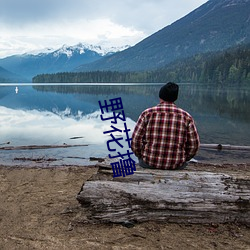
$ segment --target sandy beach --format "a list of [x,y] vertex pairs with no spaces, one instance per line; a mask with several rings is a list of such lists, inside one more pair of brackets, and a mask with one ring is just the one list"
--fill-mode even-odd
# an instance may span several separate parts
[[[0,166],[0,190],[1,194],[0,199],[0,250],[25,249],[130,249],[222,249],[233,250],[240,249],[245,250],[250,249],[250,229],[243,225],[232,224],[208,225],[187,225],[149,222],[136,225],[130,229],[118,224],[93,225],[82,222],[83,212],[76,198],[76,196],[84,182],[89,178],[97,171],[97,167],[75,167],[75,166],[43,168],[39,167],[10,167]],[[207,165],[196,165],[189,168],[198,170],[205,169],[211,171],[225,172],[236,171],[250,176],[250,164]]]

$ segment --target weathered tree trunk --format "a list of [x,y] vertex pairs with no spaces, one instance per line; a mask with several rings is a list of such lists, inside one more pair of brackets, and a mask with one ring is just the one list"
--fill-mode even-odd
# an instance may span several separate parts
[[210,149],[223,150],[242,150],[240,151],[248,150],[248,151],[250,150],[250,146],[242,146],[226,144],[200,144],[200,148]]
[[79,147],[88,146],[87,144],[75,145],[64,144],[62,145],[36,145],[20,146],[10,146],[0,147],[0,150],[25,150],[42,149],[59,148],[64,148],[75,147]]
[[141,222],[146,221],[176,222],[179,223],[217,223],[236,222],[250,225],[250,180],[249,176],[242,176],[235,174],[227,174],[199,171],[165,171],[147,170],[137,171],[132,175],[124,177],[114,178],[111,170],[99,169],[96,175],[86,182],[77,196],[77,200],[81,203],[87,214],[87,220],[91,222],[104,222],[121,223],[127,221]]

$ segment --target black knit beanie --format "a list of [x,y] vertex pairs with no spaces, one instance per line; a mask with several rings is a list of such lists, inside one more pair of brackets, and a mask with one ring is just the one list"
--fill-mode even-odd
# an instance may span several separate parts
[[177,100],[178,96],[179,87],[176,83],[170,82],[168,82],[168,83],[161,87],[160,91],[159,92],[159,97],[163,100],[169,102],[173,102]]

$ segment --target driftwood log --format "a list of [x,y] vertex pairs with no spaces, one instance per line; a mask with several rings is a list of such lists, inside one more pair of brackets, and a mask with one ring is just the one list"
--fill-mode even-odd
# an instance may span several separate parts
[[113,173],[111,170],[100,167],[96,174],[91,177],[82,187],[76,198],[80,203],[85,211],[87,221],[94,223],[114,223],[154,221],[180,223],[228,223],[235,222],[243,224],[250,225],[250,180],[249,175],[247,176],[237,174],[227,174],[202,171],[196,171],[184,170],[180,171],[138,170],[131,176],[112,178]]
[[68,144],[65,144],[61,145],[35,145],[19,146],[10,146],[0,147],[0,150],[29,150],[42,149],[59,148],[64,148],[75,147],[79,147],[88,146],[87,144],[73,145]]
[[237,150],[246,151],[244,150],[250,151],[250,146],[242,146],[226,144],[200,144],[200,148],[208,149],[225,150]]

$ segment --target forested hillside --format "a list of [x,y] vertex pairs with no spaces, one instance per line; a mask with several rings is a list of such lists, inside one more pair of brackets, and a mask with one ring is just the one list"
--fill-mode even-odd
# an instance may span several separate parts
[[152,73],[152,82],[162,81],[165,77],[165,79],[171,79],[178,82],[189,82],[212,83],[226,83],[239,84],[250,83],[250,44],[248,44],[243,46],[231,48],[222,52],[201,54],[192,57],[185,60],[180,60]]
[[25,81],[26,80],[22,77],[9,71],[4,68],[0,66],[0,82],[3,83],[8,83],[21,81]]
[[249,16],[250,4],[250,0],[210,0],[187,15],[146,38],[134,46],[119,53],[116,53],[111,56],[103,58],[92,63],[83,65],[75,69],[79,72],[96,71],[109,71],[107,70],[124,72],[129,71],[139,71],[154,70],[164,66],[176,60],[189,57],[199,53],[204,53],[222,50],[241,44],[246,44],[250,42],[250,20]]
[[119,72],[103,71],[83,72],[75,73],[69,72],[53,74],[45,74],[39,75],[33,78],[33,83],[71,83],[112,83],[116,82],[133,83],[151,83],[171,81],[182,82],[216,83],[223,84],[250,84],[250,44],[234,47],[221,52],[217,52],[201,54],[196,55],[187,59],[179,60],[173,63],[169,64],[165,67],[154,71],[134,72]]

